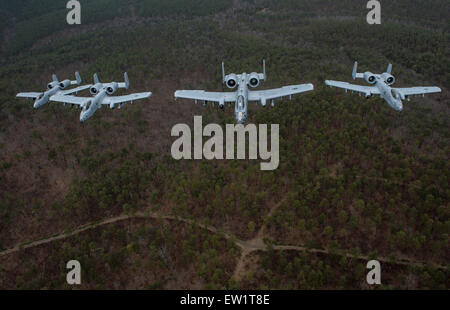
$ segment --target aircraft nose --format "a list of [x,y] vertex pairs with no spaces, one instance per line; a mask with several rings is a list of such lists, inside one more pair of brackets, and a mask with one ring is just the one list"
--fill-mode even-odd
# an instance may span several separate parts
[[237,122],[240,124],[244,123],[246,119],[245,115],[241,112],[239,112],[236,116]]
[[36,100],[33,106],[35,108],[33,109],[38,109],[41,105],[41,101],[40,100]]

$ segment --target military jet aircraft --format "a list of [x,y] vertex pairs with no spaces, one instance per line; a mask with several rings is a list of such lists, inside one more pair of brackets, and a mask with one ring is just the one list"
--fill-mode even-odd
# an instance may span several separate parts
[[242,123],[246,120],[248,112],[248,101],[259,101],[262,106],[266,106],[268,99],[274,107],[274,99],[287,96],[291,97],[292,95],[313,90],[314,86],[311,84],[307,84],[287,86],[281,88],[268,90],[254,91],[249,90],[249,88],[255,88],[259,86],[261,81],[267,81],[265,61],[263,61],[263,73],[258,73],[254,72],[249,74],[245,73],[239,74],[231,74],[225,75],[225,67],[222,61],[222,81],[229,89],[233,89],[237,88],[237,91],[231,92],[206,92],[202,90],[179,90],[175,92],[175,98],[182,98],[195,100],[195,102],[202,101],[204,106],[209,102],[217,102],[222,110],[226,103],[235,103],[235,115],[237,123]]
[[385,73],[379,74],[374,74],[370,72],[361,73],[357,73],[358,62],[355,62],[352,75],[354,80],[358,78],[365,79],[365,81],[374,86],[365,86],[355,85],[345,82],[326,80],[325,84],[332,87],[342,88],[348,91],[356,92],[364,94],[367,99],[371,98],[374,95],[380,95],[391,107],[397,111],[403,111],[403,105],[402,101],[406,99],[406,100],[410,101],[410,96],[419,95],[425,96],[423,95],[430,93],[438,93],[442,90],[438,87],[422,87],[400,88],[390,88],[396,81],[395,77],[391,75],[392,69],[392,64],[389,64]]
[[93,97],[81,97],[62,95],[56,95],[51,97],[50,100],[67,104],[76,105],[82,108],[80,116],[80,122],[85,122],[94,115],[94,113],[104,105],[108,106],[113,110],[116,106],[120,109],[125,102],[129,102],[133,103],[133,101],[148,98],[153,94],[151,92],[139,93],[122,96],[111,96],[120,88],[128,89],[130,84],[127,72],[124,75],[125,82],[121,83],[114,82],[105,84],[100,82],[97,74],[94,75],[94,85],[91,85],[90,92]]
[[47,89],[44,93],[30,92],[24,93],[20,93],[15,97],[22,98],[28,98],[35,99],[34,108],[37,109],[48,103],[50,98],[55,95],[61,95],[61,96],[73,94],[87,89],[92,85],[87,85],[67,90],[63,90],[72,85],[80,85],[82,81],[80,76],[78,72],[75,73],[76,79],[75,81],[65,80],[60,82],[55,74],[53,74],[53,81],[47,85]]

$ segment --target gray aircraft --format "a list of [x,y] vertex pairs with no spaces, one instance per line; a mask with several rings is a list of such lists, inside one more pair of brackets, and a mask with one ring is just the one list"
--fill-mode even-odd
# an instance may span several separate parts
[[41,93],[35,92],[20,93],[15,97],[22,98],[30,98],[35,100],[34,104],[34,108],[37,109],[41,107],[49,102],[51,97],[55,95],[61,95],[61,96],[73,94],[87,89],[92,85],[87,85],[67,90],[63,90],[66,88],[73,85],[80,85],[82,81],[80,76],[78,72],[75,73],[76,79],[75,81],[65,80],[60,82],[55,74],[53,74],[53,81],[48,84],[45,92]]
[[389,64],[385,73],[379,74],[374,74],[370,72],[361,73],[357,73],[358,62],[355,62],[352,75],[354,80],[358,78],[365,79],[365,81],[374,86],[365,86],[355,85],[345,82],[326,80],[325,84],[332,87],[342,88],[348,91],[356,92],[364,94],[367,99],[371,98],[374,95],[380,95],[391,107],[397,111],[403,111],[403,105],[402,101],[406,99],[406,100],[410,101],[410,96],[419,95],[425,96],[423,95],[430,93],[438,93],[442,90],[438,87],[422,87],[400,88],[393,88],[391,87],[396,81],[395,77],[391,75],[392,68],[392,64]]
[[266,106],[267,101],[270,101],[272,106],[274,106],[274,99],[281,98],[287,96],[291,97],[292,95],[314,90],[313,84],[307,84],[286,86],[281,88],[268,90],[254,91],[249,90],[249,88],[255,88],[259,86],[261,82],[267,80],[265,62],[263,60],[263,73],[258,73],[254,72],[249,74],[245,73],[239,74],[225,74],[225,67],[222,61],[222,81],[229,89],[233,89],[237,88],[237,91],[231,92],[207,92],[203,90],[179,90],[175,92],[175,98],[181,98],[195,100],[195,104],[199,101],[203,101],[203,105],[206,106],[208,102],[217,102],[222,110],[226,103],[235,103],[235,115],[237,123],[244,123],[248,114],[248,101],[260,102],[262,106]]
[[138,93],[122,96],[111,96],[120,88],[128,89],[130,84],[127,72],[124,75],[125,82],[121,83],[114,82],[105,84],[100,82],[97,74],[94,74],[94,85],[90,85],[90,92],[93,97],[81,97],[62,95],[56,95],[51,97],[49,100],[78,106],[82,108],[80,116],[80,122],[84,122],[93,116],[98,109],[105,105],[113,109],[116,107],[121,108],[124,103],[129,102],[133,103],[133,101],[148,98],[153,94],[150,92]]

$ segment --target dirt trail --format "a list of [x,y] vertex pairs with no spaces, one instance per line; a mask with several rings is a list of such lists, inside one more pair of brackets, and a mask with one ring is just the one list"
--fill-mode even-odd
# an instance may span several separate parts
[[[233,279],[237,281],[241,280],[246,274],[245,264],[247,258],[250,253],[258,251],[268,251],[271,249],[277,251],[294,251],[305,252],[313,254],[330,254],[329,249],[314,249],[301,246],[283,245],[274,245],[271,247],[265,244],[263,238],[265,225],[263,225],[255,238],[251,240],[241,240],[230,234],[222,231],[210,225],[207,225],[194,220],[182,218],[177,216],[163,215],[158,213],[148,212],[138,212],[133,215],[122,215],[104,220],[99,222],[84,225],[72,231],[25,244],[20,244],[10,249],[0,252],[0,257],[6,256],[15,253],[28,249],[51,243],[55,241],[63,240],[74,236],[89,230],[131,219],[158,219],[181,222],[199,227],[212,233],[219,234],[226,239],[233,242],[236,246],[240,248],[242,252],[241,257],[237,263],[236,268],[233,274]],[[401,265],[422,267],[427,266],[447,270],[447,267],[437,264],[427,264],[422,262],[406,261],[399,261],[393,262],[386,258],[378,257],[377,260],[381,262]],[[369,257],[362,255],[357,256],[345,253],[338,252],[333,254],[364,261],[368,261]],[[270,215],[278,209],[284,201],[284,198],[281,202],[274,206],[269,214]]]
[[[265,250],[268,248],[264,242],[265,230],[267,224],[265,222],[259,230],[255,238],[251,240],[246,241],[242,241],[240,246],[242,249],[241,256],[237,263],[235,270],[233,274],[232,279],[238,282],[246,275],[247,270],[245,264],[247,260],[249,254],[256,250]],[[266,218],[271,217],[280,207],[287,197],[284,197],[281,201],[272,207],[268,214]]]

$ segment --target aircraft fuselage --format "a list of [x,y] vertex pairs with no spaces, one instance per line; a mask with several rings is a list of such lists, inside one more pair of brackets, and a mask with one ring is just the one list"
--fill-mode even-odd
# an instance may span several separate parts
[[49,102],[50,97],[59,93],[62,89],[58,86],[48,90],[40,97],[36,99],[34,105],[32,106],[36,109],[37,109],[43,106]]
[[380,93],[380,97],[384,99],[389,105],[391,107],[397,111],[402,111],[403,109],[403,104],[401,98],[400,98],[395,94],[393,89],[388,85],[386,83],[381,77],[377,77],[376,82],[374,86],[377,87]]
[[97,110],[101,108],[103,100],[107,97],[107,91],[103,89],[86,104],[82,107],[82,110],[80,116],[80,122],[82,123],[86,121],[94,115]]
[[238,89],[236,93],[235,112],[236,121],[239,123],[244,123],[247,117],[248,109],[248,82],[247,80],[248,78],[246,73],[243,73],[238,81]]

